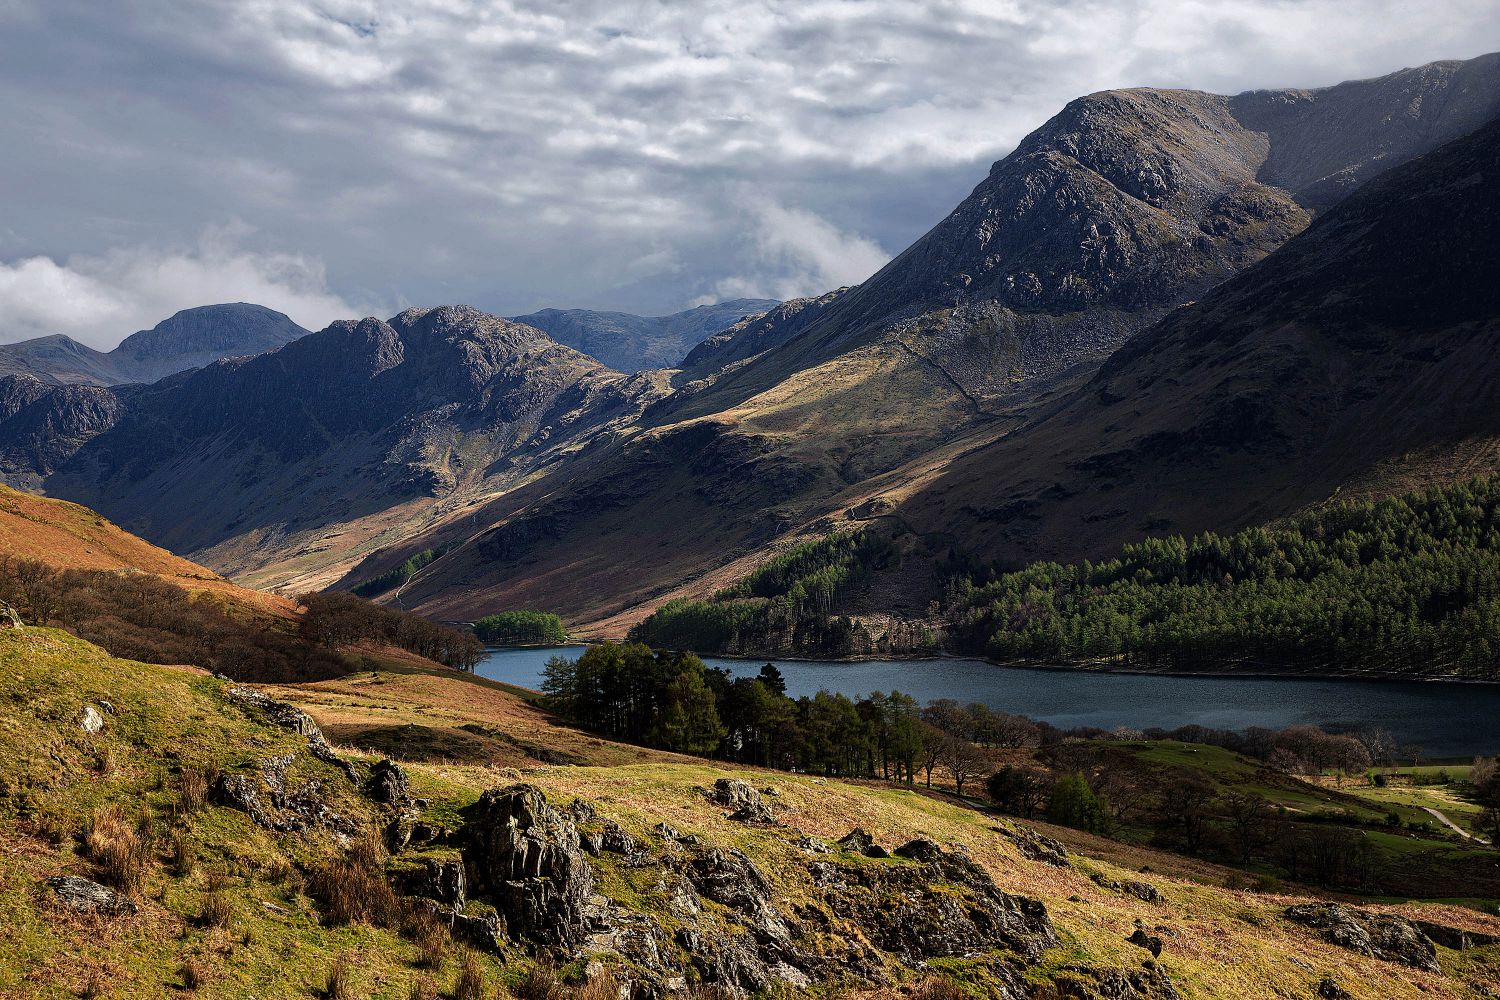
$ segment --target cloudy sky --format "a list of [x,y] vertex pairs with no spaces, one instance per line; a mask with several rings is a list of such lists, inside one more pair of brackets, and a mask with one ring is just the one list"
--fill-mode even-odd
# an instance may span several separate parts
[[227,300],[261,301],[314,328],[335,318],[457,301],[512,315],[552,304],[659,313],[738,294],[790,297],[861,280],[955,205],[994,161],[1073,96],[1107,87],[1154,84],[1233,92],[1254,87],[1315,86],[1500,48],[1500,5],[1491,0],[727,0],[640,2],[633,0],[110,0],[0,0],[0,342],[59,332],[105,347],[185,306]]

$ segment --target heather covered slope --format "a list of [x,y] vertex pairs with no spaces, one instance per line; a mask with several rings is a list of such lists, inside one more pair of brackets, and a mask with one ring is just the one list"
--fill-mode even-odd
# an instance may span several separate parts
[[1496,469],[1500,375],[1495,347],[1500,331],[1500,243],[1492,222],[1500,211],[1500,121],[1374,180],[1267,260],[1128,343],[1082,389],[1022,430],[962,458],[900,509],[915,531],[942,531],[957,547],[992,558],[1092,557],[1146,533],[1185,532],[1263,522],[1339,493],[1379,494]]
[[67,337],[58,335],[17,343],[0,345],[0,375],[26,374],[49,384],[79,384],[99,386],[153,382],[176,373],[207,365],[223,358],[259,354],[277,348],[309,333],[281,313],[250,303],[231,303],[184,309],[151,329],[134,333],[109,352],[100,352]]
[[[0,767],[0,996],[59,997],[95,994],[303,997],[325,991],[341,958],[350,995],[406,999],[416,983],[448,995],[467,966],[488,991],[521,989],[546,955],[575,983],[592,971],[659,985],[681,968],[689,985],[713,981],[744,994],[761,974],[769,994],[860,996],[877,983],[907,991],[921,980],[955,982],[966,996],[1179,998],[1313,996],[1326,977],[1354,998],[1467,998],[1495,986],[1492,949],[1435,949],[1437,972],[1342,949],[1283,915],[1304,897],[1223,888],[1228,871],[1136,848],[1096,857],[1083,836],[1063,867],[1026,852],[1015,823],[897,788],[744,770],[581,739],[505,694],[460,678],[423,681],[379,671],[338,682],[270,689],[324,723],[347,770],[276,719],[296,719],[202,673],[115,660],[62,632],[0,631],[0,723],[13,738]],[[366,719],[485,736],[478,756],[451,759],[440,741],[415,741],[397,779],[374,756],[341,744]],[[775,825],[737,823],[703,793],[722,777],[775,786]],[[485,835],[490,814],[513,807],[547,850],[533,867],[506,868],[505,839]],[[1406,904],[1372,909],[1494,935],[1495,920],[1456,906]],[[49,880],[64,876],[104,884],[119,913],[76,913]],[[915,841],[914,856],[878,859],[830,845],[857,824],[887,848]],[[580,766],[541,766],[509,749],[515,743],[574,748]],[[471,864],[462,921],[453,920],[441,873]],[[1127,940],[1139,925],[1165,943],[1157,958]],[[483,938],[486,913],[506,917],[498,940]],[[79,726],[85,706],[94,706],[104,724],[92,733]],[[387,826],[408,831],[391,853],[378,836]],[[490,860],[513,880],[509,892],[491,886]],[[1118,887],[1148,883],[1162,895],[1151,902]],[[602,922],[583,938],[572,937],[584,912]],[[547,923],[527,922],[528,905],[547,907]],[[240,792],[259,788],[261,814]],[[435,906],[439,922],[417,915]]]

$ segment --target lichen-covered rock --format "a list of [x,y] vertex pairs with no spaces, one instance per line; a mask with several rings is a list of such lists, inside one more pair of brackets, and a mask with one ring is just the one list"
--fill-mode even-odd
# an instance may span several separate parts
[[729,810],[728,818],[739,822],[767,824],[775,822],[773,811],[764,801],[760,792],[748,783],[738,779],[720,778],[715,781],[714,788],[705,794],[711,801]]
[[485,792],[467,814],[462,851],[471,893],[493,903],[505,919],[510,933],[546,948],[571,949],[585,938],[595,879],[574,823],[551,806],[539,789],[526,783]]
[[410,805],[413,801],[408,777],[404,769],[390,759],[382,759],[371,768],[368,787],[371,798],[378,802],[402,808]]
[[1398,963],[1426,971],[1439,972],[1434,945],[1411,921],[1386,914],[1379,914],[1337,903],[1322,902],[1292,905],[1284,912],[1287,919],[1322,931],[1325,939],[1337,945],[1377,959]]
[[872,858],[882,859],[890,856],[888,851],[874,842],[872,836],[861,828],[857,827],[836,842],[840,848]]
[[464,864],[458,860],[429,859],[425,860],[423,869],[410,888],[415,894],[439,901],[453,907],[461,909],[467,901],[467,882]]
[[1013,828],[995,827],[995,831],[1012,840],[1023,857],[1057,867],[1071,867],[1066,847],[1059,841],[1043,835],[1028,827],[1017,827]]
[[914,865],[843,865],[819,861],[808,866],[823,895],[823,903],[832,914],[855,923],[877,946],[908,961],[965,955],[1006,948],[1033,961],[1057,941],[1045,906],[1038,901],[1002,892],[982,867],[960,852],[940,850],[932,860]]
[[1329,975],[1324,975],[1317,986],[1316,993],[1320,1000],[1354,1000],[1354,996]]
[[85,733],[94,734],[101,732],[105,725],[105,720],[97,708],[92,705],[86,705],[81,709],[78,725]]
[[333,750],[317,725],[307,713],[288,703],[278,701],[253,688],[235,685],[229,688],[227,694],[233,700],[262,714],[269,723],[290,730],[307,738],[309,753],[319,760],[339,768],[351,783],[358,784],[358,772],[351,763],[340,758]]
[[938,844],[927,838],[916,838],[899,846],[892,852],[894,856],[926,863],[939,860],[943,852]]
[[331,808],[321,797],[321,784],[316,781],[308,782],[295,792],[288,792],[286,781],[287,770],[295,759],[293,755],[280,755],[261,761],[258,781],[246,774],[222,774],[214,785],[214,798],[222,804],[246,813],[257,826],[277,832],[304,832],[318,825],[348,837],[356,832],[355,824]]
[[1097,873],[1091,876],[1094,882],[1104,888],[1130,895],[1145,902],[1156,903],[1165,903],[1165,897],[1157,887],[1151,884],[1135,880],[1115,881]]
[[97,913],[108,916],[130,915],[139,911],[137,905],[127,897],[110,888],[80,877],[63,875],[48,878],[46,882],[64,904],[75,911]]

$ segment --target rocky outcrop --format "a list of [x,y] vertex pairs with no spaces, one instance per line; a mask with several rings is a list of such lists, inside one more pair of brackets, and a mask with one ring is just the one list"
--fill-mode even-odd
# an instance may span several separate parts
[[1336,903],[1321,902],[1293,905],[1284,912],[1287,919],[1322,931],[1322,936],[1331,943],[1367,956],[1431,972],[1440,972],[1433,943],[1410,921],[1387,914],[1380,914]]
[[231,686],[227,692],[230,699],[258,713],[267,721],[281,728],[288,729],[307,738],[308,752],[318,759],[340,769],[352,784],[359,784],[358,770],[353,765],[336,754],[313,719],[304,711],[289,703],[278,701],[253,688],[242,686]]
[[1150,934],[1142,927],[1137,926],[1126,941],[1149,951],[1153,957],[1158,957],[1163,949],[1164,945],[1163,939],[1159,936]]
[[543,948],[566,950],[576,946],[584,939],[595,886],[594,872],[585,855],[576,826],[550,805],[536,786],[520,784],[484,793],[465,818],[462,852],[471,891],[490,900],[504,917],[511,933]]
[[321,782],[311,779],[293,790],[288,787],[288,771],[296,759],[295,755],[285,754],[268,758],[260,762],[255,772],[221,774],[213,788],[216,801],[247,814],[257,826],[277,832],[305,832],[319,827],[349,837],[358,831],[351,820],[334,810],[323,798]]
[[400,808],[408,807],[413,803],[408,776],[399,765],[388,759],[383,759],[371,768],[368,789],[371,798],[378,802]]
[[55,892],[62,903],[75,911],[113,916],[129,915],[138,912],[138,906],[132,900],[110,888],[80,877],[63,875],[51,877],[45,883]]
[[878,859],[890,857],[889,852],[882,847],[874,843],[872,836],[861,828],[857,827],[836,842],[837,846],[845,850],[868,857]]
[[961,852],[940,850],[928,861],[917,864],[862,864],[851,866],[816,860],[808,870],[823,892],[824,905],[830,913],[855,923],[876,945],[908,962],[971,954],[1006,948],[1033,961],[1057,941],[1045,906],[1038,901],[1000,891],[986,871]]
[[712,789],[705,793],[709,800],[729,810],[727,818],[738,822],[769,824],[776,822],[769,804],[765,803],[760,792],[745,781],[729,778],[718,778]]
[[1165,897],[1156,886],[1136,880],[1113,880],[1095,872],[1091,877],[1092,881],[1104,888],[1123,893],[1149,903],[1160,903],[1165,902]]
[[1057,867],[1071,867],[1066,847],[1059,841],[1043,835],[1028,827],[997,827],[993,830],[1014,842],[1021,855],[1029,860],[1037,861]]

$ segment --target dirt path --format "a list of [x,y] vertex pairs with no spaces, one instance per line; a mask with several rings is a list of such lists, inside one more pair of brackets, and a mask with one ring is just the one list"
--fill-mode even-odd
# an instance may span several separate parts
[[1422,807],[1424,811],[1430,814],[1445,826],[1463,838],[1482,844],[1487,844],[1488,842],[1467,832],[1451,820],[1438,809],[1430,807]]

